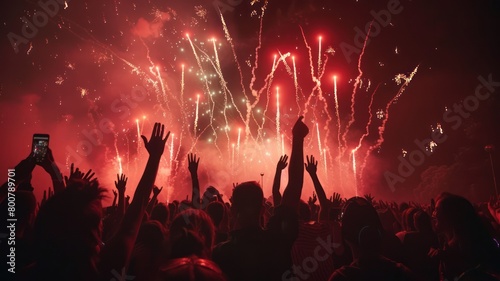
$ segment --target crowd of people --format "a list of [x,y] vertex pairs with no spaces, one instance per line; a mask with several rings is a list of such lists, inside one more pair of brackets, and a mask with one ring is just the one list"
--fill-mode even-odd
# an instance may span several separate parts
[[[192,200],[157,202],[162,189],[155,186],[156,175],[169,133],[161,123],[155,123],[151,138],[142,137],[149,157],[137,187],[128,187],[126,175],[116,175],[113,205],[104,209],[101,202],[107,191],[99,183],[92,170],[85,172],[72,165],[69,176],[63,177],[49,149],[42,163],[36,163],[31,155],[15,167],[16,224],[15,235],[15,273],[4,270],[1,275],[17,280],[203,280],[211,281],[308,280],[430,280],[500,280],[500,198],[493,198],[487,203],[473,204],[461,196],[443,193],[428,204],[386,202],[369,196],[344,198],[338,193],[327,196],[317,175],[317,162],[313,155],[304,157],[304,139],[310,131],[300,117],[292,129],[292,147],[290,157],[284,155],[277,161],[271,200],[266,200],[258,182],[252,181],[235,184],[231,194],[223,194],[229,199],[226,203],[217,189],[211,186],[202,192],[198,177],[199,155],[189,154],[187,163],[192,185]],[[52,177],[53,189],[38,204],[33,192],[31,174],[35,165],[40,165]],[[301,200],[305,171],[312,178],[315,192],[307,202]],[[13,185],[6,183],[0,189],[3,222],[7,221],[8,197]],[[288,167],[288,181],[281,192],[281,172]],[[10,247],[4,237],[0,245],[4,258]],[[131,199],[124,194],[128,188],[136,189]]]

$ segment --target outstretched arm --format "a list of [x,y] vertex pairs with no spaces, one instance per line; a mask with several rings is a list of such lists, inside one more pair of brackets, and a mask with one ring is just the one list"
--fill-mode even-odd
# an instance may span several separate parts
[[281,204],[281,201],[282,197],[280,191],[281,178],[282,170],[286,168],[288,164],[287,162],[288,158],[288,156],[286,155],[282,155],[277,163],[275,175],[273,182],[272,190],[273,202],[274,206],[277,206]]
[[48,148],[46,156],[43,161],[39,164],[50,176],[52,181],[54,191],[54,195],[61,191],[65,188],[64,184],[63,177],[59,169],[59,168],[55,162],[54,159],[52,152],[50,148]]
[[191,176],[192,186],[192,202],[193,206],[196,210],[201,208],[200,195],[200,189],[198,176],[197,171],[200,158],[198,157],[197,159],[196,154],[190,153],[188,156],[188,168]]
[[295,124],[292,131],[293,135],[291,156],[290,158],[289,173],[288,177],[289,177],[288,183],[285,190],[283,194],[282,205],[287,205],[293,208],[297,207],[299,203],[303,185],[304,171],[304,160],[303,149],[304,139],[307,135],[309,131],[308,127],[302,122],[303,116],[301,116]]
[[118,173],[117,175],[117,181],[115,181],[115,186],[118,192],[118,207],[117,214],[119,219],[121,219],[125,213],[125,196],[126,186],[128,179],[124,174],[119,175]]
[[146,212],[150,215],[154,207],[157,200],[157,198],[160,192],[162,191],[163,187],[159,188],[156,186],[154,186],[153,189],[153,195],[147,207]]
[[318,163],[316,159],[312,155],[306,157],[307,162],[304,164],[306,170],[309,174],[313,182],[315,190],[322,210],[324,210],[328,209],[330,200],[328,200],[325,192],[321,184],[317,175],[317,167]]
[[118,230],[115,236],[102,251],[102,255],[100,271],[103,275],[103,279],[109,280],[114,277],[111,275],[113,270],[120,271],[128,265],[141,222],[147,206],[149,198],[157,173],[161,157],[164,151],[165,145],[170,132],[165,133],[164,125],[156,122],[149,142],[145,136],[141,136],[145,144],[145,147],[149,153],[149,157],[143,174],[139,182],[131,203],[125,214]]
[[12,190],[12,187],[19,187],[20,184],[29,184],[31,180],[31,175],[33,170],[35,166],[35,161],[30,154],[27,158],[22,160],[19,164],[15,166],[14,171],[14,181],[10,180],[4,183],[0,188],[0,202],[6,199],[8,194],[9,190]]
[[113,198],[112,207],[115,207],[117,202],[118,195],[117,191],[113,190],[112,189],[113,194]]

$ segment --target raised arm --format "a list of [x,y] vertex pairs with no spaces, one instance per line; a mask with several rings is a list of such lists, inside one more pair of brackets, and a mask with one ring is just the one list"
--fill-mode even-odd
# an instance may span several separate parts
[[115,186],[118,192],[118,205],[117,214],[119,219],[121,219],[125,213],[125,196],[126,186],[128,179],[124,174],[119,175],[118,173],[117,175],[117,181],[115,181]]
[[163,187],[159,188],[156,186],[154,186],[153,189],[153,195],[148,205],[146,210],[148,214],[152,214],[151,213],[156,203],[158,195],[162,191]]
[[35,161],[30,154],[27,158],[22,160],[19,164],[15,166],[14,171],[14,181],[10,180],[4,183],[0,188],[0,202],[6,199],[9,191],[13,185],[17,188],[21,184],[30,185],[31,177],[32,172],[35,166]]
[[273,202],[274,206],[277,206],[281,204],[281,201],[282,197],[280,192],[280,188],[281,180],[282,170],[286,168],[288,164],[287,162],[288,160],[288,156],[286,155],[282,155],[277,163],[275,175],[273,182],[272,190]]
[[303,116],[301,116],[295,124],[292,131],[293,135],[292,146],[292,150],[290,160],[289,168],[288,183],[284,191],[282,201],[282,205],[287,205],[293,208],[297,207],[299,203],[303,185],[304,171],[304,160],[303,149],[304,139],[307,135],[309,131],[308,127],[302,122]]
[[[77,183],[82,181],[87,182],[97,181],[97,178],[94,178],[95,174],[91,169],[84,174],[79,168],[74,169],[74,164],[72,163],[70,167],[70,175],[69,177],[65,176],[64,178],[66,183],[66,186],[72,185],[73,183]],[[49,194],[50,194],[50,190],[49,189]]]
[[103,280],[109,280],[113,278],[112,274],[113,270],[119,272],[128,265],[141,222],[147,206],[149,198],[157,173],[161,157],[164,151],[165,145],[170,132],[165,134],[165,126],[159,123],[155,123],[151,137],[149,141],[145,136],[141,136],[148,152],[149,156],[144,172],[139,182],[131,203],[127,210],[116,234],[102,251],[100,270]]
[[118,193],[116,190],[112,190],[113,194],[113,198],[112,207],[118,206],[115,204],[117,203]]
[[196,154],[190,153],[188,156],[188,168],[191,176],[192,186],[192,204],[195,209],[199,209],[201,208],[200,195],[200,189],[198,176],[197,171],[200,158],[198,157],[197,159]]
[[315,158],[311,155],[306,157],[307,162],[304,164],[306,170],[309,174],[313,182],[315,190],[322,210],[325,210],[329,208],[329,204],[330,202],[327,197],[317,175],[317,167],[318,163]]
[[54,160],[54,158],[52,152],[50,148],[48,148],[46,156],[43,161],[38,164],[50,175],[52,182],[54,191],[54,195],[61,191],[65,188],[62,174],[61,173],[59,168]]

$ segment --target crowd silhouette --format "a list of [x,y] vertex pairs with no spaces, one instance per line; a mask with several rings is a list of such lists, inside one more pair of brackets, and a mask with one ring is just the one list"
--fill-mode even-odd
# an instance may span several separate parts
[[[344,198],[338,193],[327,196],[316,172],[318,163],[312,154],[304,158],[304,140],[310,130],[299,117],[292,130],[292,147],[290,156],[284,155],[277,161],[271,200],[266,200],[258,182],[251,181],[235,184],[231,194],[222,194],[211,185],[202,192],[197,172],[203,155],[188,154],[188,165],[192,186],[191,200],[158,202],[158,196],[164,188],[154,185],[160,162],[169,134],[161,123],[155,123],[150,139],[141,136],[149,156],[141,178],[131,198],[125,195],[128,179],[126,175],[117,175],[112,206],[103,209],[101,201],[108,191],[101,186],[92,170],[84,172],[72,165],[68,176],[62,176],[50,149],[42,163],[35,163],[32,154],[15,166],[15,192],[7,182],[0,188],[0,202],[4,223],[7,219],[9,191],[15,195],[16,211],[15,274],[4,270],[2,275],[17,280],[227,280],[231,281],[302,280],[422,280],[437,281],[500,280],[500,198],[493,198],[488,202],[473,204],[461,196],[444,193],[426,204],[386,202],[371,196]],[[37,203],[31,181],[31,173],[37,164],[51,176],[53,186]],[[315,192],[307,202],[301,200],[305,171],[311,177]],[[281,191],[281,172],[289,168],[285,188]],[[10,247],[3,237],[0,245],[4,258]]]

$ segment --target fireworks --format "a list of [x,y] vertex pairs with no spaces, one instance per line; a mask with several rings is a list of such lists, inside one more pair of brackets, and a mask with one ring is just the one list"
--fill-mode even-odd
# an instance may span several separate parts
[[[332,58],[335,53],[329,34],[325,33],[319,36],[297,26],[287,32],[296,32],[299,40],[281,48],[261,40],[265,31],[264,18],[267,4],[262,4],[255,27],[256,40],[242,43],[233,38],[223,13],[219,13],[216,18],[220,24],[220,30],[212,30],[205,24],[210,16],[210,10],[202,5],[195,6],[190,19],[171,9],[155,7],[138,20],[129,35],[133,38],[126,38],[127,30],[119,30],[125,52],[118,51],[118,47],[96,36],[88,28],[75,24],[62,24],[62,29],[93,46],[88,50],[80,51],[100,69],[114,65],[113,74],[125,78],[110,82],[106,87],[120,83],[141,84],[147,94],[139,100],[129,96],[110,97],[112,93],[103,93],[105,100],[100,103],[92,87],[83,83],[76,88],[80,97],[101,105],[113,104],[109,118],[118,119],[112,144],[104,144],[113,153],[107,158],[115,170],[137,176],[147,154],[143,152],[141,135],[151,127],[153,120],[164,123],[171,132],[160,178],[172,186],[183,179],[185,153],[198,152],[210,159],[202,162],[217,171],[214,185],[229,186],[231,182],[252,179],[263,169],[270,169],[291,144],[291,128],[300,115],[304,115],[308,125],[314,127],[306,142],[306,150],[311,154],[317,154],[323,165],[327,192],[341,188],[345,196],[357,194],[362,182],[364,164],[369,152],[383,143],[383,128],[376,143],[367,138],[376,128],[372,108],[376,90],[370,89],[371,81],[364,76],[362,62],[369,36],[369,30],[356,65],[357,74],[352,85],[348,85],[349,78],[338,80],[337,74],[333,76],[333,95],[331,95],[331,72],[343,75],[342,70],[333,70],[336,62]],[[386,125],[389,108],[402,94],[416,72],[416,68],[410,75],[399,74],[393,79],[402,87],[384,109],[378,109],[374,115]],[[77,79],[66,74],[58,74],[51,83],[59,87],[67,84],[69,79]],[[82,66],[77,62],[65,61],[64,71],[79,71]],[[362,93],[372,91],[367,110],[356,103],[365,99]],[[339,86],[352,86],[351,94],[343,97]],[[128,166],[122,165],[122,160],[135,159],[136,165]],[[251,46],[251,51],[238,49],[243,45]],[[330,129],[336,130],[337,137],[330,137]],[[111,22],[110,15],[106,13],[104,22]],[[363,161],[363,166],[356,167],[356,160]],[[114,12],[117,16],[120,5],[116,4]],[[363,127],[358,124],[364,119],[368,119]],[[146,15],[155,17],[151,22],[147,20]],[[440,124],[432,130],[442,130]],[[349,106],[343,107],[343,102],[350,102]],[[359,128],[364,128],[360,137]],[[346,164],[352,162],[352,169]]]

